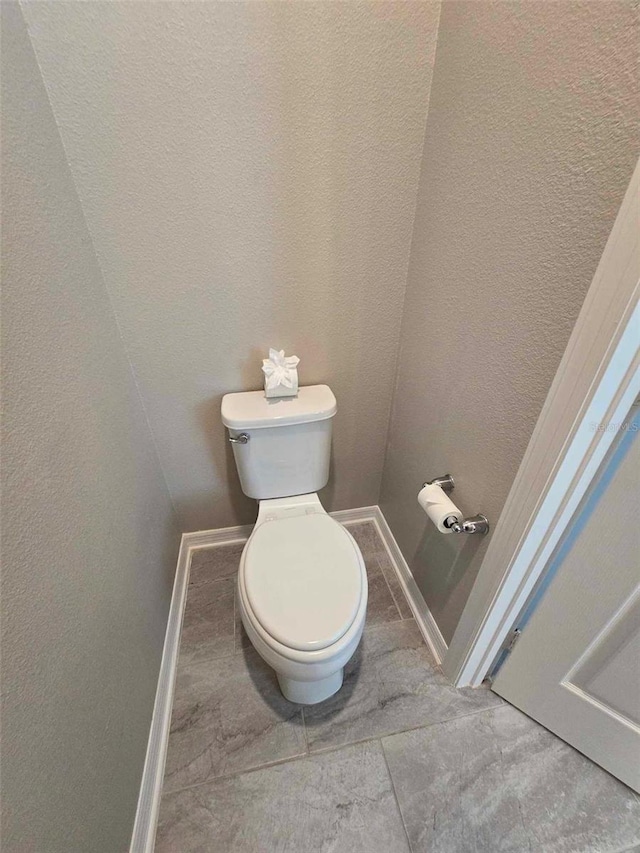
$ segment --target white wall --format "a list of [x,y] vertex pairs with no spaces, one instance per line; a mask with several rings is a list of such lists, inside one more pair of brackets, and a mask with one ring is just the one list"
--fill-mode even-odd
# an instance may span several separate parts
[[260,361],[271,344],[299,354],[302,384],[328,382],[338,398],[332,479],[322,499],[329,510],[377,503],[379,493],[439,11],[438,3],[198,3],[26,2],[23,9],[99,260],[138,379],[169,486],[185,530],[252,522],[257,506],[242,495],[218,413],[222,393],[261,387]]
[[428,604],[447,640],[452,636],[490,539],[438,535],[417,505],[415,496],[424,480],[449,472],[456,480],[455,499],[466,513],[484,512],[495,527],[632,174],[640,149],[639,30],[636,4],[625,2],[453,2],[442,6],[400,342],[397,380],[380,503]]
[[2,3],[2,369],[2,853],[113,853],[127,849],[146,748],[179,539],[178,529],[139,397],[114,318],[44,88],[17,4]]

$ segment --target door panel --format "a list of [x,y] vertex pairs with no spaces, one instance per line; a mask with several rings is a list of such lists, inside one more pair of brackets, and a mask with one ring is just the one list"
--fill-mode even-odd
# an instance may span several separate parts
[[640,595],[636,594],[603,631],[563,682],[564,687],[580,691],[591,700],[598,703],[610,713],[626,719],[630,724],[640,727],[640,716],[636,680],[627,678],[629,673],[633,673],[640,660]]
[[570,547],[563,549],[564,557],[539,604],[492,684],[494,690],[633,788],[640,791],[640,524],[638,518],[640,471],[640,445],[634,423],[621,435],[590,495],[572,527]]

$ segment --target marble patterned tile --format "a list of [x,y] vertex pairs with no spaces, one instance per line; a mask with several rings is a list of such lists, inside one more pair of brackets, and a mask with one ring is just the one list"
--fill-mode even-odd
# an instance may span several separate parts
[[224,579],[201,584],[188,590],[181,636],[180,653],[180,664],[212,659],[235,653],[235,615],[234,611],[235,587],[235,578]]
[[386,551],[383,549],[377,556],[378,564],[387,582],[402,619],[413,619],[413,614],[405,596],[396,572]]
[[209,853],[365,853],[409,853],[409,848],[379,741],[375,741],[259,770],[163,796],[155,849],[157,853],[195,853],[200,850]]
[[310,750],[315,751],[418,727],[472,713],[501,704],[502,699],[485,688],[459,690],[450,685],[436,666],[414,621],[407,620],[366,629],[359,649],[345,668],[345,680],[342,690],[323,703],[305,708],[305,725]]
[[[391,588],[388,576],[383,572],[379,558],[377,554],[383,546],[375,528],[371,522],[359,522],[347,527],[358,543],[366,565],[369,587],[369,598],[367,612],[367,625],[374,625],[386,622],[397,621],[403,618],[413,618],[403,595],[399,604]],[[406,609],[403,616],[402,603]]]
[[179,665],[165,772],[165,791],[205,782],[218,776],[241,771],[306,753],[303,719],[300,706],[288,702],[280,692],[274,672],[250,649],[223,659]]
[[459,853],[466,850],[476,853],[538,853],[616,853],[640,841],[640,803],[630,790],[593,763],[513,707],[505,704],[497,709],[383,739],[383,745],[413,853]]
[[366,626],[372,626],[390,622],[399,621],[402,617],[392,595],[386,580],[381,571],[368,572],[368,597],[366,621]]
[[377,545],[373,537],[377,535],[374,526],[368,522],[358,522],[357,524],[345,525],[345,530],[346,528],[356,541],[362,555],[367,572],[367,578],[381,574],[380,565],[376,556],[376,551]]
[[198,549],[192,553],[189,583],[190,588],[215,580],[234,577],[239,567],[240,559],[245,542]]
[[354,538],[358,544],[366,562],[368,558],[375,558],[385,548],[372,521],[364,521],[349,524],[344,526]]

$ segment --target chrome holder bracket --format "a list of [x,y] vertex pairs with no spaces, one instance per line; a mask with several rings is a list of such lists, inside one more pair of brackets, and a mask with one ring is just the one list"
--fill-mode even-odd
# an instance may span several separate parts
[[485,534],[489,532],[490,526],[487,518],[483,514],[479,514],[472,517],[467,518],[463,520],[461,526],[462,528],[460,532],[471,534]]
[[435,485],[440,487],[444,492],[449,493],[453,491],[455,483],[453,478],[450,474],[446,474],[436,478],[423,484],[423,488],[428,485]]
[[[482,513],[459,521],[453,516],[445,520],[444,524],[454,533],[483,534],[489,533],[490,527],[488,519]],[[423,488],[428,485],[437,485],[446,493],[452,492],[455,484],[453,477],[449,474],[445,474],[423,484]]]

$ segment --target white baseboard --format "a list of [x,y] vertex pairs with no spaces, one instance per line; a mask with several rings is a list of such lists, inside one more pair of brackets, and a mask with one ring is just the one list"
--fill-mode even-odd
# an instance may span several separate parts
[[[183,540],[190,548],[206,548],[220,545],[246,541],[249,537],[254,525],[244,525],[231,527],[184,533]],[[358,521],[373,520],[379,507],[373,506],[359,508],[343,510],[330,513],[330,515],[342,524],[353,523]]]
[[378,506],[360,507],[359,508],[337,511],[330,513],[331,517],[343,524],[355,523],[374,519],[378,510]]
[[[183,533],[181,541],[151,724],[150,732],[129,853],[153,853],[168,743],[182,622],[186,598],[192,553],[196,549],[246,541],[254,525],[247,525],[220,529]],[[371,506],[334,512],[330,515],[344,525],[365,521],[373,522],[382,540],[419,628],[438,665],[442,662],[447,646],[419,590],[395,539],[379,507]]]
[[382,512],[379,507],[375,507],[376,512],[373,517],[373,521],[386,548],[388,554],[418,626],[438,665],[442,663],[448,648],[435,620],[428,607],[404,558],[389,526]]
[[156,693],[144,766],[129,853],[153,853],[162,789],[166,755],[168,743],[181,630],[186,599],[191,558],[191,549],[183,534],[179,551]]
[[207,548],[215,546],[247,541],[250,535],[254,525],[239,526],[183,533],[183,542],[186,542],[190,549]]

